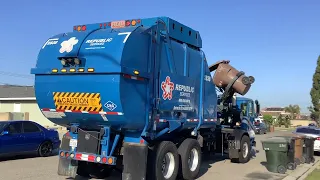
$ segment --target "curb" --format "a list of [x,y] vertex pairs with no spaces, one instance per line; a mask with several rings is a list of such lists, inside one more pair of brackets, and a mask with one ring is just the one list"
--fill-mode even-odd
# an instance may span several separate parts
[[[305,170],[300,172],[299,174],[295,174],[295,176],[292,175],[294,174],[290,174],[281,180],[303,180],[315,169],[320,165],[320,160],[318,159],[311,167]],[[300,167],[303,168],[307,168],[305,167]]]
[[317,168],[320,164],[320,160],[318,160],[309,170],[300,176],[297,180],[303,180]]

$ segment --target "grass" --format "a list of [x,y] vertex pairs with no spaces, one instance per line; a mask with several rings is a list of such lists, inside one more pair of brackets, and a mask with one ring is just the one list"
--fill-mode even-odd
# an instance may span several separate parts
[[309,174],[305,180],[320,180],[320,166],[314,170],[311,174]]
[[296,129],[295,127],[291,127],[287,128],[283,127],[275,127],[275,130],[281,130],[292,131]]

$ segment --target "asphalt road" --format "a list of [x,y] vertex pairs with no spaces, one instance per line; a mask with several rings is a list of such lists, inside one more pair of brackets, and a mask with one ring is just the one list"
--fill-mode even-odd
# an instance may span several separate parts
[[[286,132],[276,132],[265,135],[256,135],[257,146],[256,150],[258,151],[255,158],[246,164],[238,164],[230,163],[230,160],[225,158],[220,155],[216,155],[211,157],[205,157],[201,168],[199,180],[223,179],[244,180],[273,180],[282,179],[285,175],[280,175],[268,172],[264,166],[266,161],[265,154],[262,148],[261,140],[265,139],[270,136],[281,135]],[[69,177],[57,176],[58,159],[57,155],[52,157],[43,158],[37,157],[22,157],[6,159],[1,159],[0,168],[1,179],[12,180],[60,180],[73,179]],[[114,174],[112,178],[108,178],[108,180],[117,180],[121,179],[119,174]],[[75,178],[80,180],[82,178]]]

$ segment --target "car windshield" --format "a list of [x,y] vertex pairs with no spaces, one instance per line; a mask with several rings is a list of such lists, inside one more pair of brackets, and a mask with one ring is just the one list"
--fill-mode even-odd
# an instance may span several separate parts
[[5,122],[0,122],[0,132],[4,130],[2,129],[9,123]]
[[299,128],[295,131],[298,133],[302,133],[311,134],[320,135],[320,129],[308,128]]

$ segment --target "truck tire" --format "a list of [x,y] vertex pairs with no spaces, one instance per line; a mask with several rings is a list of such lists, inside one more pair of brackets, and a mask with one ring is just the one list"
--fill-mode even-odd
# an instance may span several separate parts
[[169,141],[163,141],[156,147],[152,153],[152,161],[149,161],[150,165],[149,167],[152,166],[152,175],[151,179],[154,180],[176,180],[178,174],[179,166],[179,156],[177,148],[175,144]]
[[251,150],[250,139],[247,135],[243,135],[245,136],[242,136],[240,144],[239,157],[240,158],[235,158],[231,159],[231,162],[236,163],[247,163],[250,159]]
[[194,139],[185,139],[179,147],[178,150],[181,160],[180,162],[179,175],[182,178],[186,180],[195,180],[199,172],[201,163],[201,149],[200,145],[198,141]]

